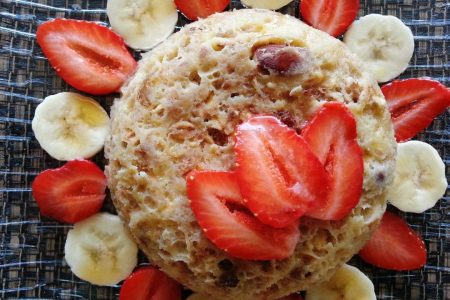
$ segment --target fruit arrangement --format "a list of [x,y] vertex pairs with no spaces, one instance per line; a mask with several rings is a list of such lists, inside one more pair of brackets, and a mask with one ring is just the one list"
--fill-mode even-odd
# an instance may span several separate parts
[[[298,223],[303,215],[323,220],[341,220],[357,203],[361,194],[363,154],[356,141],[356,126],[352,115],[336,102],[324,106],[298,135],[273,116],[255,116],[236,128],[235,152],[237,159],[237,169],[225,172],[192,170],[185,178],[191,207],[206,235],[217,247],[243,259],[280,259],[290,254],[298,236]],[[33,182],[32,191],[42,215],[76,225],[69,232],[65,246],[66,260],[76,276],[98,285],[114,285],[128,277],[123,284],[119,299],[181,299],[181,286],[154,267],[144,266],[131,273],[137,263],[137,247],[117,217],[99,212],[105,198],[106,180],[101,169],[88,159],[101,151],[108,128],[109,116],[96,101],[76,93],[60,93],[48,97],[37,107],[32,124],[34,134],[42,148],[53,158],[67,162],[62,168],[41,172]],[[191,21],[224,10],[230,1],[135,1],[109,0],[106,9],[113,31],[92,22],[58,19],[41,24],[36,33],[39,45],[58,75],[76,89],[94,95],[101,95],[117,92],[135,70],[137,63],[127,48],[150,49],[173,32],[178,17],[177,8]],[[389,201],[402,211],[419,213],[431,208],[446,192],[445,166],[435,149],[423,142],[409,141],[448,108],[450,101],[450,90],[434,80],[419,78],[393,81],[381,87],[390,109],[399,146],[396,178],[389,194]],[[406,69],[414,50],[413,34],[401,21],[393,17],[370,15],[353,22],[357,15],[359,1],[330,1],[322,7],[315,1],[300,1],[299,11],[304,21],[334,36],[344,35],[343,40],[354,53],[361,56],[378,82],[382,83],[392,80]],[[407,270],[421,268],[426,262],[426,251],[422,239],[396,214],[387,211],[379,228],[359,255],[364,261],[384,269]],[[348,282],[354,282],[346,292],[368,294],[367,299],[374,299],[373,284],[355,267],[344,265],[324,287],[307,291],[306,299],[321,299],[323,293],[329,297]],[[278,9],[291,1],[241,1],[245,6]],[[153,24],[159,29],[139,33],[140,22]],[[240,241],[226,239],[228,229],[232,233],[241,232]],[[259,201],[271,193],[272,202]],[[228,205],[241,208],[231,212]],[[123,5],[135,10],[120,9]],[[377,56],[379,52],[386,53],[383,57]],[[382,45],[380,41],[387,41],[389,45]],[[207,218],[219,214],[221,218]],[[191,300],[201,296],[192,294]],[[289,67],[282,72],[293,72]],[[367,43],[368,36],[374,43]],[[280,159],[294,155],[292,159]],[[264,66],[264,52],[261,57]],[[257,166],[251,160],[260,162]],[[110,264],[117,258],[117,264]],[[92,271],[98,265],[97,273]]]

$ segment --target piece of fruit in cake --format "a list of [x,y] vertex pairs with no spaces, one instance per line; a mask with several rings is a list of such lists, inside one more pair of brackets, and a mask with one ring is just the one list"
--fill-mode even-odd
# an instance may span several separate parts
[[91,98],[75,93],[64,92],[54,95],[48,96],[37,107],[32,122],[32,128],[35,136],[42,148],[52,157],[59,160],[70,160],[78,158],[89,158],[93,156],[103,148],[106,137],[109,132],[109,124],[110,120],[108,115],[101,105]]
[[316,209],[324,204],[328,191],[329,177],[322,164],[313,153],[304,139],[293,130],[280,122],[277,118],[270,116],[254,116],[238,126],[235,133],[236,173],[240,189],[246,205],[260,221],[273,227],[282,228],[290,225],[307,212]]
[[151,266],[146,266],[136,269],[124,282],[120,290],[119,300],[181,300],[181,294],[182,286],[177,282],[155,267]]
[[112,286],[123,280],[131,274],[137,263],[137,258],[138,248],[131,235],[118,216],[107,213],[98,213],[82,221],[75,224],[73,229],[69,230],[65,244],[64,250],[65,254],[65,259],[71,270],[76,276],[93,284],[104,286]]
[[187,188],[187,193],[191,208],[206,237],[216,246],[225,251],[230,255],[238,258],[250,260],[261,260],[282,259],[291,256],[299,238],[298,221],[293,222],[289,227],[280,229],[263,224],[248,211],[243,204],[243,200],[237,180],[234,172],[206,171],[197,171],[193,170],[186,176]]
[[359,255],[364,261],[381,268],[401,271],[419,269],[425,265],[427,253],[424,242],[418,234],[412,230],[404,220],[399,216],[391,212],[386,211],[379,226],[373,234],[367,243],[359,253]]
[[314,218],[326,220],[339,220],[347,216],[358,203],[362,193],[363,175],[363,152],[357,142],[357,137],[356,122],[354,117],[344,104],[337,102],[329,102],[324,105],[302,131],[303,136],[313,152],[324,166],[330,177],[330,190],[325,200],[325,204],[312,211],[309,211],[305,214]]
[[68,162],[60,168],[46,170],[39,174],[32,183],[32,194],[40,209],[41,214],[45,216],[50,217],[62,222],[73,223],[80,221],[98,212],[103,204],[105,198],[106,182],[106,178],[102,170],[92,162],[87,160],[74,160]]
[[300,3],[300,12],[303,20],[313,27],[321,30],[335,37],[341,35],[350,26],[357,16],[359,7],[359,0],[324,0],[320,1],[314,0],[302,0]]
[[119,34],[124,40],[126,44],[135,49],[150,49],[167,38],[174,31],[178,18],[178,13],[172,0],[108,0],[106,8],[107,15],[113,31]]
[[392,120],[394,124],[395,135],[398,142],[405,141],[413,137],[428,126],[439,114],[444,113],[450,104],[450,89],[443,85],[437,81],[427,78],[419,78],[415,79],[397,80],[383,86],[381,89],[386,99],[391,115]]
[[55,19],[39,25],[36,33],[37,41],[46,57],[59,76],[72,86],[82,91],[96,95],[113,93],[118,91],[122,85],[135,70],[137,63],[128,51],[121,37],[109,29],[93,22],[67,19]]
[[285,76],[289,76],[302,74],[308,71],[312,65],[312,57],[309,51],[305,48],[290,46],[282,44],[268,44],[270,45],[261,46],[255,49],[254,54],[254,58],[258,63],[259,67],[271,72],[275,72]]
[[393,184],[389,187],[388,196],[388,201],[400,210],[407,212],[421,213],[428,209],[432,208],[441,197],[445,194],[448,185],[445,173],[445,165],[438,153],[431,145],[420,141],[410,141],[398,144],[396,167],[394,180]]
[[367,71],[373,78],[379,82],[386,82],[398,76],[406,69],[414,51],[414,38],[410,29],[399,19],[393,16],[388,16],[376,14],[371,14],[363,17],[353,23],[344,36],[344,42],[352,52],[359,56]]

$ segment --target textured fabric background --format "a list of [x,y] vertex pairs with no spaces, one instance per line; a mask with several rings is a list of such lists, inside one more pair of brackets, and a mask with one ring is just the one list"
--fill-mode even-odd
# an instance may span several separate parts
[[[63,260],[65,235],[71,226],[59,223],[40,216],[38,208],[31,195],[31,184],[36,175],[44,169],[57,167],[62,164],[46,155],[32,135],[31,122],[36,106],[47,96],[58,92],[74,90],[59,78],[43,55],[35,39],[36,28],[41,22],[57,17],[75,18],[96,21],[107,25],[106,0],[44,0],[22,1],[0,0],[0,249],[0,298],[47,299],[112,299],[118,297],[119,287],[96,287],[75,277]],[[450,299],[450,213],[448,189],[445,197],[432,209],[422,214],[403,214],[414,229],[423,235],[428,251],[428,263],[422,270],[406,272],[387,271],[372,267],[355,258],[351,262],[369,275],[374,283],[379,299]],[[415,37],[416,50],[409,69],[402,74],[402,78],[428,76],[439,80],[449,87],[450,23],[450,2],[446,0],[361,0],[360,16],[370,13],[392,14],[402,19],[412,30]],[[431,144],[437,148],[447,165],[447,177],[450,173],[450,112],[441,116],[424,132],[416,138]],[[298,0],[280,10],[298,17]],[[104,97],[94,97],[108,110],[115,95]],[[99,165],[103,166],[103,153],[94,158]],[[103,210],[114,211],[109,198]],[[233,1],[229,8],[241,8],[239,1]],[[187,22],[181,15],[177,25],[181,26]]]

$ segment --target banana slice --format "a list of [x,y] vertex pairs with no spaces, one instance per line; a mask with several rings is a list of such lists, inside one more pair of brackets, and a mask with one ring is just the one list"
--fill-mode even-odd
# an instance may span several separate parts
[[363,17],[353,23],[344,36],[344,42],[355,54],[359,56],[365,65],[367,71],[379,82],[386,82],[398,76],[406,69],[414,51],[414,39],[411,30],[399,19],[393,16],[388,16],[376,14],[371,14]]
[[138,249],[130,234],[123,224],[118,216],[107,213],[98,213],[82,221],[75,224],[73,228],[68,233],[65,245],[65,259],[74,274],[80,278],[94,284],[104,286],[111,286],[116,284],[130,275],[137,264],[137,257]]
[[410,141],[398,144],[398,148],[396,168],[394,181],[389,190],[388,195],[388,199],[392,205],[405,212],[421,213],[434,206],[439,199],[445,194],[448,185],[445,173],[445,165],[438,153],[431,145],[420,141]]
[[109,117],[105,110],[94,100],[76,93],[64,92],[46,97],[43,102],[37,106],[34,117],[32,121],[32,128],[35,136],[42,148],[50,155],[56,159],[61,160],[71,160],[77,158],[90,158],[102,149],[106,137],[109,132]]
[[357,268],[346,264],[344,264],[341,268],[337,270],[335,274],[331,277],[329,281],[306,291],[306,300],[376,300],[376,296],[374,290],[374,285],[368,277]]
[[135,49],[141,49],[145,50],[153,47],[167,38],[174,31],[178,18],[178,13],[173,0],[108,0],[106,10],[112,29],[121,36],[128,45]]
[[294,0],[241,0],[241,2],[244,6],[252,8],[258,8],[276,10],[288,4]]

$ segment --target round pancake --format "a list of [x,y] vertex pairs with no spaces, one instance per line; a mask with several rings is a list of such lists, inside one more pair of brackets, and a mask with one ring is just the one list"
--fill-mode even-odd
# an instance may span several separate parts
[[[187,287],[215,299],[274,299],[308,287],[331,276],[336,269],[359,251],[378,223],[386,207],[385,191],[392,179],[396,146],[389,114],[384,99],[376,82],[362,70],[360,62],[340,41],[308,26],[295,18],[270,11],[249,9],[217,14],[186,26],[152,51],[144,55],[134,76],[124,88],[122,97],[116,100],[111,111],[112,129],[104,151],[109,162],[106,171],[115,207],[149,260]],[[364,173],[363,194],[359,203],[345,220],[334,222],[302,218],[300,224],[301,236],[294,254],[288,258],[276,261],[246,261],[231,257],[208,241],[202,233],[187,201],[185,176],[191,169],[228,170],[234,167],[233,134],[236,126],[254,114],[274,115],[298,132],[326,101],[339,101],[345,103],[357,119],[358,141],[364,152]],[[256,48],[272,44],[289,45],[302,48],[306,58],[300,73],[284,74],[261,67],[253,54]]]

